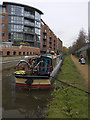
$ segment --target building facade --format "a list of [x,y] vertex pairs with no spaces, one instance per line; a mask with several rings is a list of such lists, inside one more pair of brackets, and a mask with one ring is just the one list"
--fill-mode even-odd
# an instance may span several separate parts
[[3,47],[2,51],[0,47],[0,55],[7,56],[27,56],[40,54],[40,48],[31,47],[25,46],[14,46],[10,47]]
[[[2,41],[2,43],[0,46],[2,46],[2,49],[0,49],[0,55],[2,54],[3,56],[12,55],[25,55],[40,54],[51,53],[49,52],[54,51],[57,53],[61,53],[62,49],[62,41],[58,38],[57,37],[54,33],[49,27],[41,18],[41,16],[43,13],[39,10],[35,8],[25,5],[16,3],[8,2],[3,2],[3,5],[0,6],[0,29],[1,33],[0,36],[0,41]],[[22,45],[23,46],[21,50],[20,45]]]
[[23,42],[32,47],[40,47],[40,43],[41,37],[40,39],[41,23],[41,14],[44,14],[41,11],[35,8],[25,5],[15,3],[7,2],[3,2],[3,4],[0,8],[0,11],[2,23],[1,25],[2,29],[2,42],[13,42],[14,45],[20,45],[20,42]]
[[59,37],[57,40],[57,51],[58,55],[60,53],[62,53],[63,49],[62,44],[62,42]]
[[47,26],[43,20],[41,20],[41,43],[40,50],[41,54],[50,53],[52,51],[53,51],[59,54],[62,52],[62,41],[58,38],[57,37],[54,33],[49,27],[48,24]]

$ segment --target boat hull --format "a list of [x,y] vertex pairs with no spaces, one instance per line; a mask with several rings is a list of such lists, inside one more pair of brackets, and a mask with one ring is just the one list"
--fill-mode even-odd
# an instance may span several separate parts
[[18,83],[16,83],[16,86],[22,87],[35,88],[50,88],[51,87],[50,83],[49,85],[30,85]]
[[16,78],[16,86],[22,87],[35,88],[50,88],[51,86],[50,79],[30,79],[20,78]]
[[52,83],[52,78],[55,76],[59,69],[61,65],[62,61],[59,61],[58,65],[56,66],[50,75],[51,76],[37,76],[23,75],[15,75],[16,81],[16,86],[24,87],[33,88],[50,88],[53,82]]

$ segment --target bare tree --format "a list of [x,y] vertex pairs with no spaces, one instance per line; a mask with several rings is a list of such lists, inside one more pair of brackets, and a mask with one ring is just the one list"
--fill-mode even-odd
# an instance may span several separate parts
[[80,31],[77,39],[70,48],[69,52],[70,50],[70,53],[72,53],[78,50],[84,46],[86,45],[86,32],[85,34],[83,27]]

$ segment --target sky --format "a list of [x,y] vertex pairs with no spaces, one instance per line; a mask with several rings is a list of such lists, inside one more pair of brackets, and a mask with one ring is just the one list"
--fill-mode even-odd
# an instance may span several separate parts
[[[72,45],[73,43],[78,37],[80,30],[83,28],[87,35],[88,33],[88,0],[7,0],[7,1],[5,0],[5,2],[14,2],[23,4],[31,6],[36,8],[40,10],[44,13],[41,17],[44,21],[47,24],[57,37],[61,39],[63,43],[63,47],[64,46],[68,47]],[[2,4],[3,0],[0,0],[0,4]]]

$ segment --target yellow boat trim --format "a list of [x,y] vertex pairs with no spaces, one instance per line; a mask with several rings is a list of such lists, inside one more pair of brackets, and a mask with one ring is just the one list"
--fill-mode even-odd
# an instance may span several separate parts
[[[48,79],[41,79],[43,80],[39,79],[34,79],[32,85],[45,85],[50,84],[50,80]],[[27,79],[16,78],[16,83],[27,84],[25,82]]]

